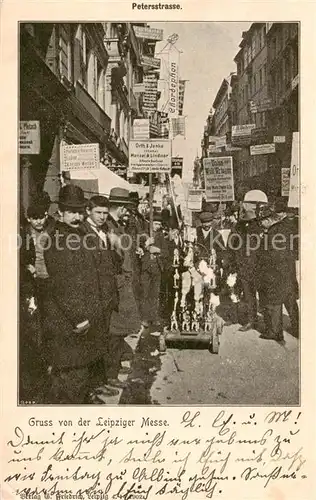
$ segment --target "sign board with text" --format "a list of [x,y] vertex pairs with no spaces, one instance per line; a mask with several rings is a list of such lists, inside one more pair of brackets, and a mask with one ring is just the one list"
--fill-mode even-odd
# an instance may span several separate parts
[[60,149],[61,155],[61,170],[67,171],[99,169],[100,167],[100,162],[99,143],[89,143],[87,144],[82,144],[70,145],[62,144]]
[[274,136],[273,138],[273,142],[276,143],[285,143],[286,141],[286,137],[284,136]]
[[19,128],[19,154],[24,154],[29,155],[40,154],[40,122],[35,120],[31,121],[20,121]]
[[145,139],[149,139],[149,119],[135,119],[133,122],[133,135],[134,139],[140,140]]
[[300,167],[299,162],[299,132],[293,132],[292,145],[291,162],[290,173],[290,180],[289,197],[288,206],[298,208],[299,206],[299,171]]
[[253,155],[271,154],[275,153],[275,144],[273,143],[269,143],[271,144],[262,144],[258,145],[250,146],[250,154]]
[[171,140],[151,139],[146,141],[135,140],[131,140],[129,144],[129,168],[131,172],[138,173],[170,173],[171,169]]
[[133,28],[135,34],[137,38],[141,38],[149,40],[158,41],[162,41],[163,39],[163,31],[162,29],[158,29],[134,25]]
[[287,197],[289,196],[290,184],[290,168],[282,168],[281,171],[281,196]]
[[234,191],[233,168],[233,161],[232,157],[218,157],[214,158],[204,158],[203,160],[205,184],[206,201],[213,202],[221,202],[234,201]]
[[231,141],[233,145],[246,145],[251,143],[252,130],[257,127],[256,126],[255,124],[245,124],[243,125],[238,125],[232,126],[232,132]]
[[153,68],[160,69],[161,60],[157,58],[152,57],[143,55],[142,57],[141,55],[141,61],[142,65],[147,66],[149,66]]
[[189,189],[188,192],[187,207],[189,210],[196,211],[201,211],[202,207],[202,199],[204,191],[199,189]]

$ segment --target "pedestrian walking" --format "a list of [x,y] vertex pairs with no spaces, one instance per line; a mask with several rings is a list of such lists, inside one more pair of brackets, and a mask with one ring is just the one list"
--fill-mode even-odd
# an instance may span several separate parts
[[84,194],[79,186],[68,185],[60,189],[59,198],[60,221],[57,221],[50,247],[44,253],[46,266],[49,276],[48,282],[49,290],[45,304],[45,329],[44,348],[49,372],[51,376],[51,387],[47,398],[49,403],[79,404],[90,402],[89,395],[94,387],[94,364],[108,355],[109,328],[112,311],[117,307],[116,278],[114,265],[101,266],[91,250],[82,226],[85,204]]
[[286,308],[290,318],[292,331],[293,335],[297,337],[299,333],[299,313],[297,301],[298,297],[298,282],[296,276],[296,267],[295,263],[297,255],[298,239],[298,235],[293,226],[293,222],[286,216],[286,213],[276,212],[272,205],[266,204],[260,207],[258,215],[262,229],[261,236],[261,242],[258,254],[257,269],[257,276],[260,305],[262,306],[265,325],[265,332],[260,336],[264,339],[271,339],[279,341],[284,341],[283,328],[283,304]]

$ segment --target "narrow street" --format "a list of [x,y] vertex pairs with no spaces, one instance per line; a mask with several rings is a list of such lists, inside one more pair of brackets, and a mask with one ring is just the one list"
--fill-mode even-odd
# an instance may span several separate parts
[[[128,378],[128,388],[123,391],[119,399],[119,404],[156,405],[254,405],[299,405],[299,341],[286,331],[284,333],[284,343],[260,339],[260,332],[253,330],[246,332],[238,331],[240,325],[235,325],[225,326],[222,335],[219,355],[212,354],[205,349],[194,349],[168,348],[165,353],[158,353],[160,339],[147,334],[145,338],[140,338],[135,355],[132,374]],[[288,318],[285,314],[285,328],[288,329]],[[259,324],[259,330],[263,325]]]

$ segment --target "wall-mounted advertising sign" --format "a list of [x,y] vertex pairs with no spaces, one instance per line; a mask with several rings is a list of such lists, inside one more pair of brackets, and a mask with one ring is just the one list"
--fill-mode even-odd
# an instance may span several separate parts
[[250,154],[253,155],[271,154],[275,153],[275,144],[273,143],[269,143],[271,144],[263,144],[255,145],[250,147]]
[[143,66],[149,66],[153,68],[160,69],[161,60],[157,58],[146,56],[141,56],[141,62]]
[[169,58],[169,106],[168,104],[169,116],[170,118],[177,117],[179,113],[179,55],[175,48],[174,50],[170,51]]
[[133,26],[134,32],[137,38],[141,38],[149,40],[158,41],[162,41],[163,39],[163,30],[161,29],[156,29],[147,27],[137,26]]
[[82,144],[70,145],[62,144],[60,149],[61,153],[61,170],[67,171],[99,169],[100,165],[99,143],[90,143],[88,144]]
[[234,191],[233,168],[233,157],[215,157],[213,158],[204,158],[203,160],[205,184],[206,201],[213,202],[225,202],[234,200]]
[[135,119],[133,122],[133,138],[138,140],[145,139],[149,139],[149,119]]
[[282,168],[281,171],[281,195],[285,197],[287,197],[289,196],[290,186],[290,173],[291,169],[289,168]]
[[32,155],[40,153],[40,122],[35,120],[31,121],[20,121],[19,132],[19,154]]
[[290,175],[290,183],[288,207],[294,207],[299,208],[299,172],[300,166],[299,159],[300,161],[299,154],[299,132],[293,132],[292,145],[291,162]]
[[257,126],[254,124],[246,124],[242,125],[238,125],[232,126],[232,135],[231,139],[232,141],[232,145],[248,145],[251,143],[252,131]]
[[129,171],[136,173],[170,173],[171,169],[171,140],[151,139],[146,141],[131,140],[129,143]]

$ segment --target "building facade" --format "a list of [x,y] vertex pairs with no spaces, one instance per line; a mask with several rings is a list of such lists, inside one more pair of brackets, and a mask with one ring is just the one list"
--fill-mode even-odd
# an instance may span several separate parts
[[[143,117],[143,93],[133,93],[136,86],[143,83],[145,73],[152,69],[151,60],[158,66],[159,60],[153,58],[156,40],[146,40],[147,32],[150,39],[150,28],[144,23],[119,23],[102,22],[98,23],[20,23],[20,121],[39,121],[40,135],[40,151],[36,154],[20,154],[20,177],[21,209],[27,207],[31,198],[44,189],[48,192],[53,202],[57,201],[61,177],[65,174],[61,171],[60,150],[62,144],[75,144],[98,143],[100,150],[100,162],[121,176],[126,177],[128,162],[128,144],[131,137],[132,122],[135,117]],[[144,28],[142,36],[136,36],[134,26],[139,30]]]
[[[232,77],[229,83],[224,79],[214,100],[212,112],[208,116],[202,140],[202,159],[209,155],[216,156],[218,149],[233,156],[235,195],[240,200],[248,189],[262,189],[271,197],[282,195],[282,168],[289,168],[291,161],[292,134],[299,130],[299,23],[252,23],[248,31],[243,33],[238,52],[234,59],[238,73]],[[216,147],[218,143],[216,137],[226,135],[226,147],[220,142],[221,148]]]

